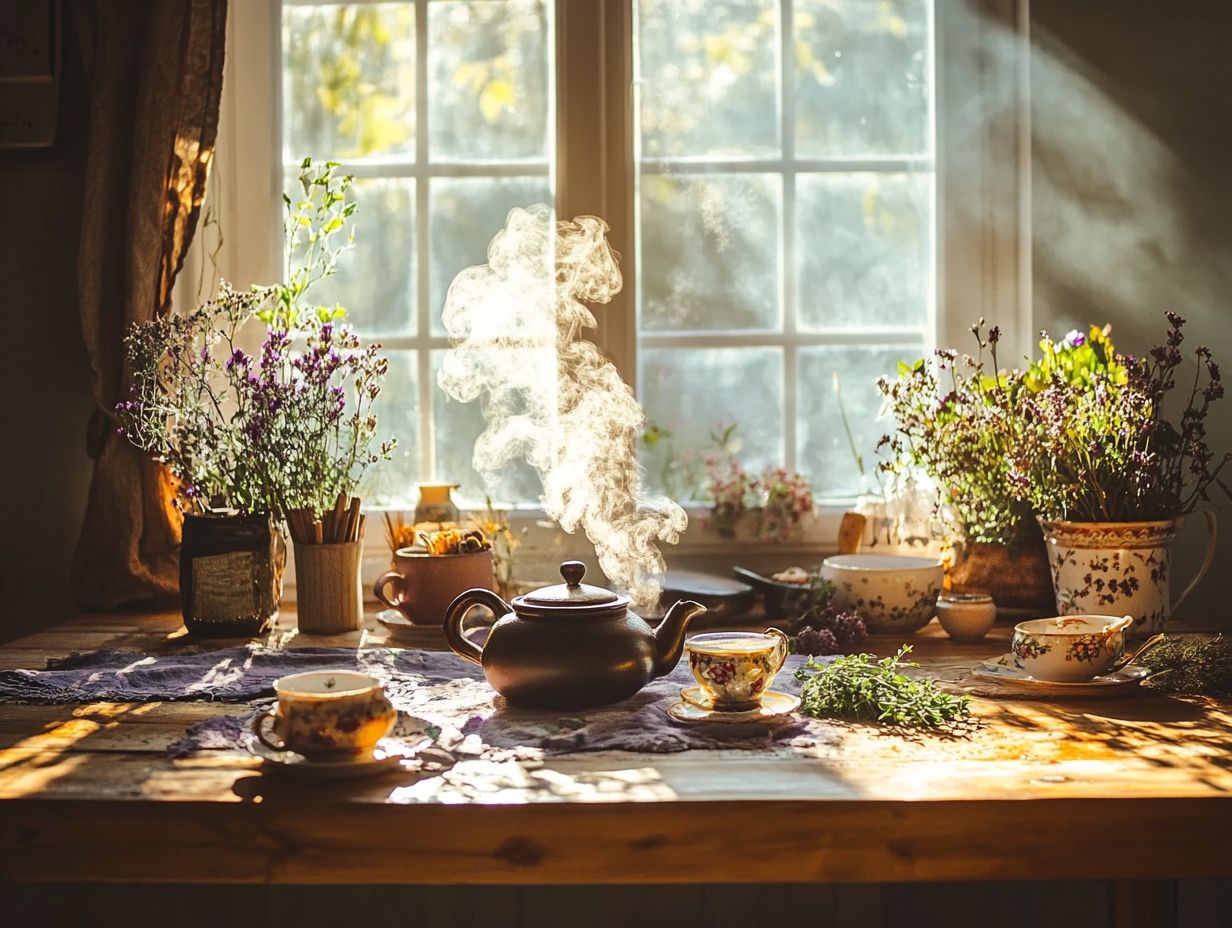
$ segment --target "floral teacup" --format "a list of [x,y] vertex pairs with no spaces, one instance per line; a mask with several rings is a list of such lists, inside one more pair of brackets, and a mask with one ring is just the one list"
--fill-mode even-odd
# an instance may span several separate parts
[[292,751],[309,756],[370,753],[393,726],[398,714],[384,693],[381,682],[367,674],[345,671],[313,671],[282,677],[274,683],[278,699],[278,707],[254,720],[253,731],[263,744],[275,751]]
[[784,663],[789,651],[789,640],[783,632],[772,628],[765,633],[747,632],[720,632],[698,635],[686,641],[690,670],[716,711],[744,711],[756,708],[765,692]]
[[1012,644],[1015,665],[1037,679],[1055,682],[1079,682],[1086,681],[1109,671],[1124,653],[1125,631],[1133,622],[1132,616],[1076,615],[1027,621],[1015,626]]

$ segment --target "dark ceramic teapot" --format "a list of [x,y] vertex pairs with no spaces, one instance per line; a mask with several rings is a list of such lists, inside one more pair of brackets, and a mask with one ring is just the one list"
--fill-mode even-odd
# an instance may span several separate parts
[[[459,595],[445,611],[444,632],[449,645],[458,655],[481,665],[489,684],[512,704],[529,707],[568,710],[613,703],[635,694],[650,681],[671,671],[682,656],[686,625],[706,608],[689,600],[675,603],[655,630],[628,608],[631,600],[605,589],[583,584],[585,565],[571,560],[560,565],[565,584],[543,588],[512,600],[512,606],[487,589],[473,589]],[[482,648],[463,636],[463,621],[470,608],[476,605],[488,606],[498,617]]]

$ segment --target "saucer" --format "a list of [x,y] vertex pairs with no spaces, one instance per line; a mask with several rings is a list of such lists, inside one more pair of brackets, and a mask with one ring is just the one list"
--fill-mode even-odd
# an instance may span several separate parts
[[[403,644],[416,645],[438,644],[445,641],[443,626],[439,624],[414,624],[400,612],[393,609],[385,609],[376,614],[375,619],[389,634],[391,639]],[[482,646],[490,627],[489,623],[471,621],[463,636]]]
[[389,735],[379,741],[370,753],[327,758],[312,758],[293,751],[276,751],[254,737],[248,744],[249,752],[262,759],[272,769],[284,770],[289,774],[316,779],[347,779],[371,776],[396,768],[401,762],[414,756],[418,751],[434,742],[440,733],[440,729],[422,719],[400,712],[397,722]]
[[1103,695],[1133,687],[1152,674],[1148,667],[1132,664],[1110,673],[1098,676],[1086,681],[1064,682],[1041,680],[1032,676],[1014,663],[1014,654],[1008,653],[998,658],[981,662],[972,671],[973,677],[1036,690],[1045,693],[1072,695]]
[[675,720],[687,722],[742,723],[770,721],[784,718],[800,706],[800,697],[768,689],[763,695],[761,704],[753,709],[741,711],[717,711],[703,694],[700,687],[689,687],[682,691],[682,700],[670,707],[669,713]]

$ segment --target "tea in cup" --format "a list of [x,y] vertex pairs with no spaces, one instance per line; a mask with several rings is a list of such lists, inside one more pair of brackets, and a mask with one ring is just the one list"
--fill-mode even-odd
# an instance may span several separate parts
[[273,684],[279,701],[276,708],[254,720],[253,731],[262,744],[275,751],[293,751],[310,757],[370,753],[393,727],[397,713],[385,694],[380,680],[365,674],[347,671],[313,671],[282,677]]
[[764,694],[783,665],[789,653],[789,638],[782,632],[773,628],[764,633],[750,632],[718,632],[699,635],[688,640],[685,646],[691,671],[712,707],[718,711],[747,711],[758,707]]

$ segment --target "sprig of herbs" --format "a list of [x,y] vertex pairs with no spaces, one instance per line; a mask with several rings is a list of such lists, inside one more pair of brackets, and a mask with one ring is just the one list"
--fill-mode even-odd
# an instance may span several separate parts
[[1207,639],[1184,637],[1168,637],[1145,653],[1140,661],[1153,672],[1147,683],[1152,689],[1164,692],[1218,696],[1232,696],[1232,641],[1221,634]]
[[950,728],[969,717],[969,698],[945,693],[931,680],[910,678],[902,672],[905,668],[919,667],[917,663],[903,660],[912,648],[904,644],[893,657],[878,659],[872,654],[856,654],[839,658],[827,664],[819,664],[810,658],[807,666],[796,671],[796,678],[802,682],[800,711],[810,716],[874,722],[909,728]]

